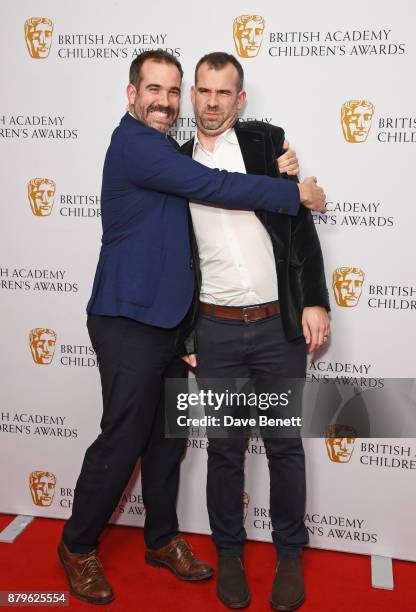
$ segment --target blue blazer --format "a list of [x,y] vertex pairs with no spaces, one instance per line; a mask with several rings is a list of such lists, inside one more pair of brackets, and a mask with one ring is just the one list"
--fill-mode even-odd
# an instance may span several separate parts
[[180,153],[178,146],[173,139],[142,123],[126,113],[113,133],[104,164],[101,199],[103,233],[101,250],[87,312],[91,314],[128,317],[144,323],[171,329],[181,322],[189,308],[194,294],[194,279],[189,241],[187,200],[209,202],[230,209],[260,210],[297,215],[300,203],[297,184],[281,179],[235,173],[210,169]]

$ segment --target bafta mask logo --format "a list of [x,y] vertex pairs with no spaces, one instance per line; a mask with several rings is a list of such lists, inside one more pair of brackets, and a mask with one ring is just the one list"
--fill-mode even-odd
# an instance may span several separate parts
[[56,484],[56,476],[50,472],[37,470],[39,471],[33,471],[29,476],[29,486],[33,502],[36,506],[46,507],[51,505],[53,500]]
[[325,440],[327,452],[330,460],[336,463],[348,463],[350,460],[353,453],[356,435],[356,431],[353,427],[346,425],[332,424],[327,427]]
[[236,49],[239,56],[243,58],[247,58],[256,57],[259,51],[262,41],[265,25],[265,21],[263,17],[259,15],[240,15],[233,21],[233,36]]
[[48,365],[52,362],[54,354],[57,335],[54,330],[45,328],[35,328],[30,331],[29,336],[30,349],[33,359],[36,364],[44,364]]
[[362,288],[365,276],[363,270],[355,267],[339,267],[333,271],[333,290],[336,301],[339,306],[348,308],[357,306],[362,292]]
[[247,517],[249,504],[250,502],[250,497],[248,493],[244,491],[243,496],[243,504],[244,520],[244,524],[245,524]]
[[363,99],[359,100],[350,100],[344,103],[341,108],[341,124],[345,140],[350,143],[361,143],[366,141],[371,127],[372,118],[374,113],[374,106],[372,102]]
[[25,30],[25,37],[28,50],[31,57],[35,59],[46,59],[49,55],[52,41],[53,23],[50,19],[42,17],[33,17],[26,20],[24,28]]
[[33,178],[28,183],[28,196],[31,209],[33,214],[40,217],[45,217],[50,215],[53,207],[56,187],[56,183],[52,180],[45,178]]

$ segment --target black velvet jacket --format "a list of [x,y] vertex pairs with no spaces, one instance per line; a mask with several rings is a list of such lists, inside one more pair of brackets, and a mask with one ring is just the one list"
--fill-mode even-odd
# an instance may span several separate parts
[[[310,210],[301,206],[297,217],[282,214],[259,211],[255,213],[267,230],[272,240],[277,272],[279,300],[284,331],[288,340],[293,340],[303,335],[301,321],[302,311],[305,306],[321,306],[330,311],[328,292],[325,279],[323,259],[319,240]],[[275,159],[283,153],[284,132],[282,128],[259,122],[237,122],[234,127],[241,150],[247,173],[266,175],[274,177],[280,176]],[[190,219],[190,232],[196,281],[198,290],[202,284],[197,246]],[[192,157],[194,138],[180,147],[183,153]],[[189,316],[194,323],[197,315],[197,300],[195,300],[193,311]],[[286,177],[296,181],[298,177]],[[192,346],[188,346],[188,351],[192,352]]]

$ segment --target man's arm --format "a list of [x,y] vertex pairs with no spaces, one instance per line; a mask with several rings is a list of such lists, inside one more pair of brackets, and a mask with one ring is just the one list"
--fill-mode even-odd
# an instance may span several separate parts
[[130,181],[140,187],[183,197],[204,203],[216,204],[229,209],[263,210],[297,216],[300,201],[304,199],[305,205],[315,207],[319,210],[323,207],[323,191],[309,182],[302,190],[289,181],[277,180],[267,177],[252,175],[246,175],[211,169],[179,153],[170,141],[151,129],[132,135],[124,145],[124,166]]
[[[291,265],[299,268],[304,301],[302,315],[302,324],[305,340],[309,347],[308,352],[313,352],[325,343],[330,333],[330,324],[328,314],[330,310],[328,292],[325,279],[323,258],[319,240],[311,213],[302,209],[297,218],[293,220],[294,231],[292,236]],[[276,130],[273,140],[280,173],[287,173],[291,180],[299,181],[293,170],[298,161],[296,155],[289,155],[283,152],[290,147],[288,141]]]
[[326,283],[323,258],[319,240],[313,219],[310,211],[301,210],[295,224],[291,254],[291,264],[299,268],[303,299],[302,326],[305,339],[309,347],[308,352],[313,352],[325,343],[330,333],[330,324],[328,314],[330,308],[328,291]]

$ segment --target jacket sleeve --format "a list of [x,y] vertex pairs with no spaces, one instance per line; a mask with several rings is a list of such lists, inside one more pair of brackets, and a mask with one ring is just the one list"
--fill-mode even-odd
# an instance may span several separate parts
[[123,164],[129,181],[139,187],[182,197],[203,203],[208,203],[230,209],[263,210],[296,216],[299,210],[300,202],[298,187],[288,181],[263,176],[249,175],[210,169],[182,154],[162,135],[155,131],[150,130],[142,133],[134,133],[128,137],[123,148]]
[[[326,283],[323,257],[319,239],[311,212],[302,206],[298,216],[292,220],[292,229],[290,259],[290,265],[299,270],[303,299],[303,307],[312,306],[322,306],[329,311],[330,307],[328,291]],[[274,126],[270,126],[275,150],[276,158],[282,154],[285,135],[283,130]],[[299,182],[297,176],[282,175],[295,182]]]
[[330,311],[329,296],[325,277],[323,257],[319,239],[315,226],[312,215],[309,210],[302,207],[299,216],[293,226],[293,231],[290,264],[299,268],[302,287],[303,299],[303,307],[312,306],[321,306]]

